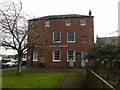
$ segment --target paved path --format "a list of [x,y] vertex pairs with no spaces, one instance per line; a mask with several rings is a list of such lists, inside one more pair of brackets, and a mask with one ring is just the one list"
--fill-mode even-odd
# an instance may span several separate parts
[[86,70],[84,69],[75,69],[77,70],[73,70],[67,71],[64,79],[60,84],[58,88],[85,88],[84,84],[86,77]]

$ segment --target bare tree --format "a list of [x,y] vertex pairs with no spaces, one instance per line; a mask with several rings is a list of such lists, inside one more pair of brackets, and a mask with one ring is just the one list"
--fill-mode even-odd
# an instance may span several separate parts
[[[32,26],[33,28],[34,22],[32,24],[28,25],[27,19],[25,18],[25,14],[22,13],[22,3],[20,2],[16,4],[16,3],[9,1],[7,2],[1,3],[0,6],[0,44],[5,47],[9,47],[17,51],[18,55],[18,61],[17,74],[18,76],[21,72],[21,66],[23,54],[33,46],[33,44],[37,43],[38,45],[42,47],[45,46],[46,42],[45,37],[46,35],[39,30],[39,32],[38,33],[34,33],[33,30],[28,30],[31,29]],[[29,43],[28,45],[27,40],[28,36],[30,35],[33,34],[31,35],[35,37],[29,37],[30,39],[29,38]]]

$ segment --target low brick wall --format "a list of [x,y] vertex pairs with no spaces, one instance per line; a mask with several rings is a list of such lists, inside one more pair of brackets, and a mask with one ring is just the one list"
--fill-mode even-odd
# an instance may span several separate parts
[[116,90],[115,88],[108,83],[102,78],[90,69],[88,67],[87,69],[87,79],[86,77],[87,81],[86,79],[87,83],[87,86],[90,88],[101,88],[105,89]]

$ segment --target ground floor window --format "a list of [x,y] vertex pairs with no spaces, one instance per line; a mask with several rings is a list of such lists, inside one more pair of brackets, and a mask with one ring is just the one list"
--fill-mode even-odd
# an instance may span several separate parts
[[33,61],[38,61],[38,53],[39,52],[35,51],[33,53]]
[[55,62],[60,61],[60,50],[54,50],[52,54],[54,55],[52,55],[53,57],[53,61],[57,61]]
[[71,59],[75,61],[75,50],[70,49],[70,50],[67,51],[67,60],[69,61]]

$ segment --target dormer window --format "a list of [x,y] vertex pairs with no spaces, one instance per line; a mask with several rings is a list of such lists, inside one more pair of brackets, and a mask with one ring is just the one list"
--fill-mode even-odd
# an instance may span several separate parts
[[86,19],[81,19],[80,22],[81,26],[85,26],[86,24]]
[[70,20],[66,20],[66,26],[70,26],[71,25],[71,21]]
[[45,23],[45,27],[50,27],[50,21],[46,21]]

